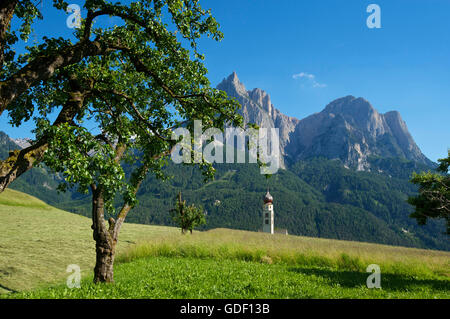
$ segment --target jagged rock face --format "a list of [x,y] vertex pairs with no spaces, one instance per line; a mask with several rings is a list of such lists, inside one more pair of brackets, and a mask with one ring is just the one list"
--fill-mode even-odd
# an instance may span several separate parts
[[31,139],[24,138],[14,139],[11,138],[12,142],[13,142],[17,145],[18,145],[20,149],[23,149],[28,147],[31,146]]
[[378,113],[369,102],[362,98],[356,98],[352,96],[348,96],[336,100],[327,105],[323,111],[312,115],[300,121],[292,135],[291,142],[287,147],[287,153],[295,160],[320,156],[332,159],[340,159],[344,164],[359,170],[370,170],[369,156],[390,157],[398,157],[429,165],[432,163],[422,153],[409,133],[405,123],[398,112],[389,112],[385,114]]
[[5,133],[1,131],[0,132],[0,144],[4,149],[6,145],[10,150],[21,149],[25,148],[31,145],[31,143],[30,145],[31,139],[26,138],[22,139],[23,138],[15,139],[11,138]]
[[[217,87],[219,90],[223,90],[231,97],[235,97],[241,105],[242,107],[239,111],[244,119],[244,124],[250,123],[254,123],[263,128],[279,128],[280,142],[280,154],[285,155],[284,151],[288,143],[289,143],[290,135],[294,130],[299,121],[298,119],[284,115],[280,111],[275,108],[271,102],[269,94],[258,88],[248,92],[244,85],[239,80],[236,73],[234,71],[230,76],[222,81]],[[280,161],[281,167],[285,167],[283,156]]]
[[[258,124],[261,127],[275,127],[272,117],[267,111],[267,109],[271,107],[270,97],[261,90],[257,89],[259,92],[255,90],[251,92],[246,90],[245,86],[240,82],[235,72],[228,77],[229,78],[223,80],[217,87],[219,90],[223,90],[231,97],[235,97],[241,105],[242,107],[239,112],[240,112],[244,119],[245,124],[249,123],[249,122]],[[266,110],[263,105],[263,100],[265,103]]]
[[[272,127],[279,128],[280,138],[280,153],[294,161],[315,157],[325,157],[329,159],[340,159],[346,166],[362,170],[370,170],[370,164],[368,160],[369,156],[390,157],[398,157],[429,165],[433,165],[431,161],[424,156],[414,141],[399,113],[394,111],[383,114],[378,113],[366,99],[349,96],[338,99],[328,104],[324,110],[301,120],[283,114],[271,104],[270,95],[258,88],[248,91],[238,78],[234,71],[230,76],[222,81],[217,87],[238,100],[242,107],[240,111],[244,118],[245,123],[255,123],[262,127],[270,128]],[[281,164],[284,168],[284,160]]]

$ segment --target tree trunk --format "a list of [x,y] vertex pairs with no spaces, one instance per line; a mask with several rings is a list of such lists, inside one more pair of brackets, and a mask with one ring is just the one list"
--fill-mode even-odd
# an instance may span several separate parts
[[104,200],[101,188],[98,188],[92,185],[93,195],[92,209],[93,231],[93,237],[96,243],[96,264],[94,270],[94,283],[104,282],[106,283],[110,283],[114,282],[113,271],[115,252],[117,239],[114,235],[114,220],[111,218],[109,222],[109,229],[107,229],[104,219]]
[[107,283],[114,283],[114,274],[113,270],[115,253],[115,243],[111,243],[107,241],[96,241],[96,264],[94,270],[94,283],[104,282]]
[[[104,219],[104,201],[102,189],[93,184],[91,185],[92,193],[92,218],[93,222],[92,226],[94,239],[96,242],[96,264],[94,270],[94,283],[104,282],[109,283],[114,283],[114,275],[113,271],[115,251],[119,233],[128,213],[132,208],[129,204],[125,203],[119,213],[116,221],[112,218],[108,219],[109,226],[109,230],[106,226]],[[134,192],[136,194],[148,170],[148,165],[144,165],[138,169],[140,178],[135,179],[133,185],[135,188]],[[118,162],[126,149],[121,147],[115,151],[117,151],[116,158]]]

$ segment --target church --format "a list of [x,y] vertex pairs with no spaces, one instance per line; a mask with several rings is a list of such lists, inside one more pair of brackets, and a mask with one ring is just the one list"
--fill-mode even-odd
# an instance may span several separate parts
[[267,233],[273,234],[275,233],[288,235],[288,233],[287,229],[283,229],[275,228],[274,225],[274,217],[273,198],[269,191],[269,189],[266,194],[263,197],[263,223],[262,232]]

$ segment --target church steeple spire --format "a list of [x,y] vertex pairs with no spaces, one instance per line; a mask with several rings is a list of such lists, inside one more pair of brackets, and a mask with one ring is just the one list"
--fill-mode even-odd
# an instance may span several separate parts
[[263,232],[269,233],[272,234],[274,233],[274,217],[273,202],[273,198],[269,191],[268,187],[266,193],[263,197]]
[[268,189],[264,197],[263,198],[264,203],[269,203],[267,202],[273,203],[273,198],[269,191],[269,189]]

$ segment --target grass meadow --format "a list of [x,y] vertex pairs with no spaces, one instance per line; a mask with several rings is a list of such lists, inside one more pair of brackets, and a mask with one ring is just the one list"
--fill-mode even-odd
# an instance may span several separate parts
[[[91,220],[85,217],[73,214],[54,208],[31,196],[12,190],[6,189],[0,196],[0,292],[6,290],[21,291],[33,289],[62,280],[67,277],[66,269],[69,264],[79,264],[83,274],[90,274],[95,264],[95,243],[92,237]],[[149,240],[162,234],[179,233],[176,229],[170,227],[124,224],[117,249],[119,254],[139,240]]]
[[[355,242],[294,236],[276,235],[226,229],[217,229],[183,236],[178,229],[170,227],[125,224],[119,240],[118,254],[115,266],[115,285],[92,285],[92,271],[95,259],[95,254],[89,219],[53,208],[40,201],[22,193],[6,190],[0,197],[0,288],[0,298],[221,298],[446,298],[450,298],[450,252],[437,251]],[[78,264],[82,270],[83,278],[80,289],[70,289],[65,285],[66,267],[70,264]],[[367,289],[366,284],[367,274],[366,269],[369,264],[378,264],[381,269],[381,289]]]

